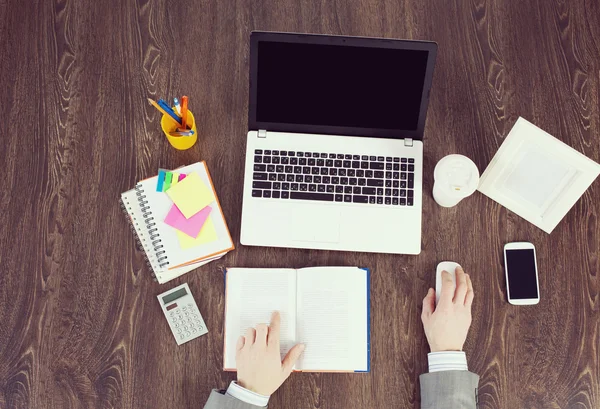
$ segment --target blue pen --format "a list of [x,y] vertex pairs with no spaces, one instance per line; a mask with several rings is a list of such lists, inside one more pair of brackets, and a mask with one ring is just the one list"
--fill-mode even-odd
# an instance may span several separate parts
[[181,108],[179,100],[175,96],[174,100],[174,104],[176,113],[180,116],[181,116]]
[[166,113],[170,115],[177,123],[182,124],[181,119],[181,118],[177,116],[173,110],[168,105],[164,100],[160,99],[159,98],[158,103],[163,109],[164,109]]
[[179,121],[181,118],[181,116],[177,114],[171,106],[163,99],[159,99],[159,104],[160,104],[168,109],[168,111],[166,111],[176,115]]

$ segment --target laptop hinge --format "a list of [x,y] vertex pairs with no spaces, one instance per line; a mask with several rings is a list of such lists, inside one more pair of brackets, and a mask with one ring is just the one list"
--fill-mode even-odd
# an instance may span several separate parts
[[258,132],[258,138],[266,138],[267,136],[267,132],[268,131],[259,129]]
[[404,140],[405,146],[410,147],[414,146],[413,145],[413,139],[411,138],[405,138]]

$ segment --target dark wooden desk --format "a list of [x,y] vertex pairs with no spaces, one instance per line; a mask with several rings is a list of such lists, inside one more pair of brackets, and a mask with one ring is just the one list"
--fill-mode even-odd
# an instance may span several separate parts
[[[600,4],[596,1],[361,1],[244,1],[214,0],[32,1],[0,1],[0,126],[2,174],[0,184],[0,408],[201,408],[211,388],[224,388],[235,376],[222,371],[223,266],[296,267],[340,264],[372,267],[372,372],[368,374],[294,374],[272,398],[271,408],[419,408],[418,375],[427,370],[427,347],[420,320],[421,300],[433,282],[436,262],[447,259],[459,261],[472,276],[475,287],[474,322],[465,348],[471,370],[480,374],[480,408],[600,408],[600,185],[597,180],[550,236],[478,193],[451,210],[438,207],[431,197],[433,166],[446,153],[460,153],[472,157],[482,172],[520,114],[593,159],[600,162]],[[247,113],[249,32],[253,29],[436,40],[439,50],[425,134],[423,251],[418,257],[245,247],[239,245],[243,166]],[[162,287],[152,281],[118,205],[119,194],[161,167],[171,168],[206,159],[238,249],[223,258]],[[533,307],[514,307],[507,304],[501,254],[503,243],[525,239],[537,245],[542,303]],[[177,348],[154,295],[187,281],[210,328],[209,335]],[[146,97],[170,97],[188,94],[199,125],[199,143],[189,151],[177,152],[161,137],[158,113],[145,102]]]

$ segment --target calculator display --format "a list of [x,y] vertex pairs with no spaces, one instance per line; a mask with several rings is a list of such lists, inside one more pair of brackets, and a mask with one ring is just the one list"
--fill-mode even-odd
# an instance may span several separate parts
[[164,304],[167,304],[188,294],[184,287],[172,293],[167,295],[162,298]]

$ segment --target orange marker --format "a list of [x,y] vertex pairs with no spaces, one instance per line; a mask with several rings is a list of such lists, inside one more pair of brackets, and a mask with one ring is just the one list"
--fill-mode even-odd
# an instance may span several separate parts
[[183,130],[187,129],[187,119],[188,103],[188,99],[187,95],[182,97],[181,106],[182,128],[185,129]]

